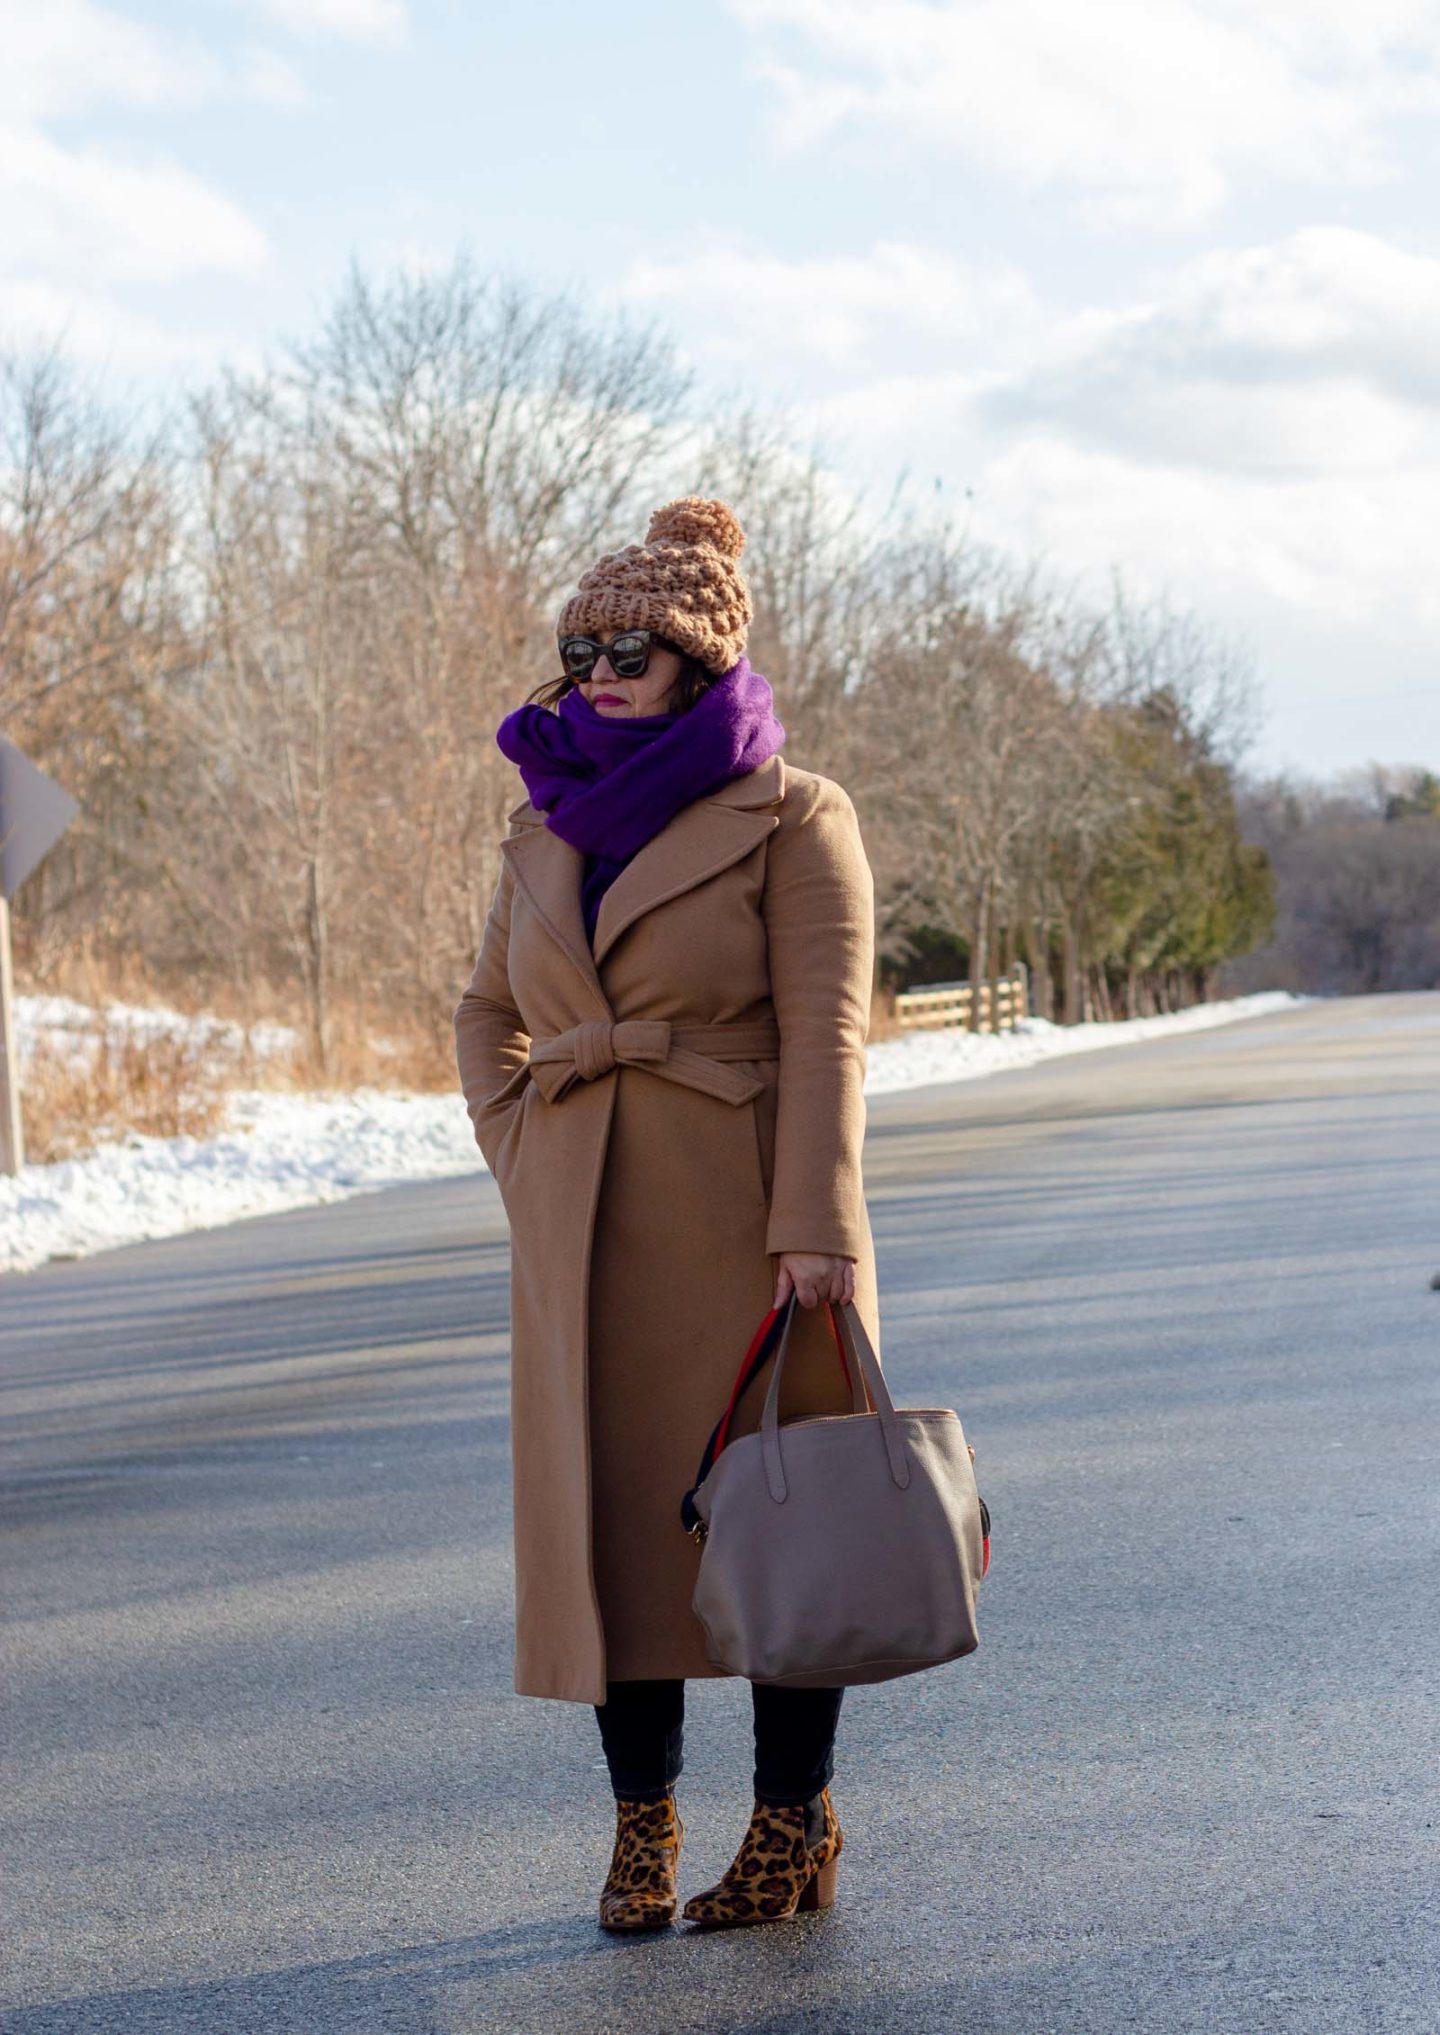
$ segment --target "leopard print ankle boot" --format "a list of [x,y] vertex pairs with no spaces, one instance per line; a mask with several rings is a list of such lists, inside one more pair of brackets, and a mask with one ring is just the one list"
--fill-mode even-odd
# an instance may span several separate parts
[[809,1805],[776,1807],[756,1802],[749,1827],[736,1857],[718,1884],[686,1901],[682,1920],[708,1927],[726,1927],[788,1919],[797,1912],[828,1908],[835,1900],[837,1863],[844,1841],[827,1788]]
[[609,1871],[599,1902],[600,1926],[611,1931],[637,1931],[666,1927],[674,1921],[677,1903],[676,1874],[684,1828],[672,1793],[654,1801],[616,1800],[617,1829]]

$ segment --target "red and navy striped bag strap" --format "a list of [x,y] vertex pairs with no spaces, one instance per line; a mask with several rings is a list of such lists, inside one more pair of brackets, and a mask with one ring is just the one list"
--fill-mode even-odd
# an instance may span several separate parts
[[[792,1296],[783,1309],[772,1307],[762,1319],[740,1366],[726,1406],[708,1439],[694,1483],[681,1502],[681,1519],[687,1533],[692,1533],[700,1518],[693,1504],[693,1493],[704,1480],[727,1442],[730,1424],[743,1393],[778,1347],[788,1314],[799,1302]],[[827,1314],[848,1390],[851,1384],[849,1365],[840,1331],[832,1308],[827,1305]]]

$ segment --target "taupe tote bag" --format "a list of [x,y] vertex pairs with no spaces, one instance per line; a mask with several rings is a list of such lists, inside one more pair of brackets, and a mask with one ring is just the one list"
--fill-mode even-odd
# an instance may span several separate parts
[[[894,1678],[965,1656],[977,1647],[976,1594],[989,1560],[989,1526],[959,1418],[951,1409],[895,1409],[864,1324],[851,1304],[829,1311],[851,1387],[852,1412],[778,1422],[779,1394],[796,1300],[767,1317],[741,1368],[728,1408],[710,1437],[695,1485],[682,1502],[682,1521],[704,1549],[692,1604],[714,1665],[755,1681],[800,1687],[852,1685]],[[740,1394],[774,1351],[774,1365],[759,1431],[728,1441],[728,1427]]]

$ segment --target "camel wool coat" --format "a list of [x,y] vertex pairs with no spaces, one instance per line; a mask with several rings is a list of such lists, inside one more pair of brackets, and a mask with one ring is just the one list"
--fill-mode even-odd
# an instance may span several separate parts
[[[460,1081],[477,1140],[503,1198],[511,1230],[511,1407],[516,1575],[515,1687],[518,1693],[600,1704],[609,1680],[717,1675],[690,1605],[701,1552],[680,1523],[680,1505],[756,1328],[773,1301],[778,1252],[823,1251],[856,1261],[856,1305],[879,1348],[873,1246],[862,1186],[863,1080],[873,967],[873,885],[852,802],[836,782],[786,765],[779,755],[677,813],[631,860],[603,896],[592,950],[580,912],[581,853],[552,832],[529,801],[514,809],[478,958],[454,1017]],[[823,1307],[799,1311],[786,1369],[781,1419],[848,1409],[848,1394]],[[757,1427],[766,1376],[743,1397],[733,1432]]]

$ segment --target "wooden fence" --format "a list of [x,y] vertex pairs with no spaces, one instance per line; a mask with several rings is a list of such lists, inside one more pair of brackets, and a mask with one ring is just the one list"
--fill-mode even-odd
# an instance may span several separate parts
[[1022,963],[1011,974],[972,986],[968,981],[929,985],[920,989],[898,993],[895,1000],[897,1019],[902,1029],[966,1028],[985,1033],[1009,1031],[1028,1016],[1028,978]]

